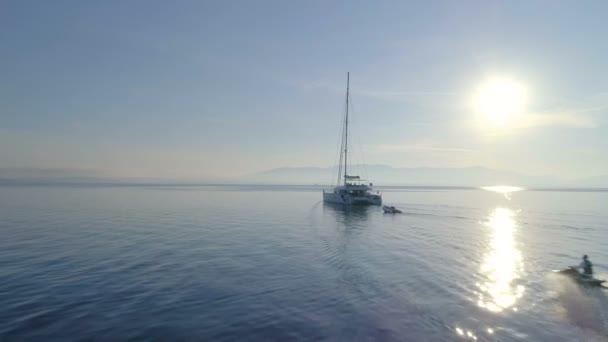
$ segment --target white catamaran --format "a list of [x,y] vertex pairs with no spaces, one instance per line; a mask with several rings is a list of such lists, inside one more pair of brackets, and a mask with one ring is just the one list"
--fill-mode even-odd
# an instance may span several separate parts
[[[332,192],[323,190],[323,198],[324,202],[342,204],[353,204],[378,205],[382,205],[382,198],[379,192],[373,193],[372,183],[367,184],[359,176],[349,175],[347,167],[348,165],[348,125],[349,103],[349,73],[347,73],[346,108],[344,123],[344,129],[342,135],[339,166],[338,171],[337,185]],[[342,183],[343,176],[343,185]]]

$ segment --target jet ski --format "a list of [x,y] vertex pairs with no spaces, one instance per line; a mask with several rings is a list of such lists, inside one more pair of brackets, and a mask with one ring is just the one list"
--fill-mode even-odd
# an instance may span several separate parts
[[402,213],[402,211],[398,209],[393,206],[382,206],[384,213]]
[[584,275],[579,272],[576,267],[568,267],[567,269],[561,270],[556,271],[556,273],[566,276],[572,279],[578,283],[585,286],[600,287],[606,287],[602,284],[607,280],[603,280]]

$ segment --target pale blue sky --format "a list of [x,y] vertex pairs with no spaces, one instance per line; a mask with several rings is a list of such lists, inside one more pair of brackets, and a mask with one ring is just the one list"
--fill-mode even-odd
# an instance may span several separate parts
[[[481,166],[532,174],[551,174],[569,179],[608,173],[608,80],[607,1],[435,1],[431,2],[375,1],[4,1],[0,5],[0,167],[84,168],[119,177],[151,177],[185,179],[210,179],[287,166],[331,166],[335,161],[347,70],[351,72],[355,142],[361,147],[365,162],[403,167],[448,167]],[[480,83],[496,74],[514,79],[526,86],[528,99],[525,113],[534,119],[496,132],[482,129],[484,122],[474,114],[469,100]]]

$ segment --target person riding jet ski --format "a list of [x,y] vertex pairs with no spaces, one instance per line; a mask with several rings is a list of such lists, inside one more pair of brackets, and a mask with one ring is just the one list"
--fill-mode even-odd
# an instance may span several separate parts
[[593,275],[593,265],[589,260],[588,255],[584,255],[582,259],[582,261],[578,267],[579,268],[583,270],[583,276],[591,278]]

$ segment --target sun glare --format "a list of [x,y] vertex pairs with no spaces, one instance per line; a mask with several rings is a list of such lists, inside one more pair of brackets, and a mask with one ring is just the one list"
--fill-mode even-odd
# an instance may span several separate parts
[[506,127],[518,115],[524,111],[526,104],[526,94],[524,86],[518,82],[508,78],[494,78],[486,81],[479,87],[474,96],[474,106],[477,113],[484,117],[488,124],[494,127]]

